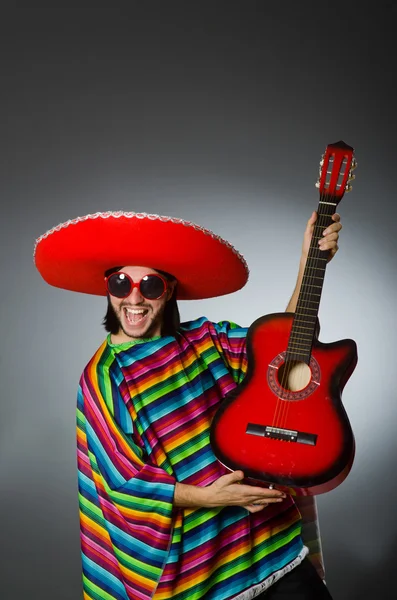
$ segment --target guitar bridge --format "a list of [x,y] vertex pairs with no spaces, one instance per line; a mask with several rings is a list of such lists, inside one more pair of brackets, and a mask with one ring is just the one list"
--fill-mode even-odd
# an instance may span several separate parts
[[318,435],[309,433],[264,425],[249,423],[248,422],[246,430],[247,434],[259,436],[282,441],[286,441],[300,443],[310,445],[316,445]]

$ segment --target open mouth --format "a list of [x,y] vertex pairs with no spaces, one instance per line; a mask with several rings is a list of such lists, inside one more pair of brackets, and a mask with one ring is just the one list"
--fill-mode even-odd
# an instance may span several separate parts
[[133,308],[135,309],[125,307],[123,308],[125,317],[128,323],[133,326],[143,323],[146,318],[148,313],[148,309],[140,308]]

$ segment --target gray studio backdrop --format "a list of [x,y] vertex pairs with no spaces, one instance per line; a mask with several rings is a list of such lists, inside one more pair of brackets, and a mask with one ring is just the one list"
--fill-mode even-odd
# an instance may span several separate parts
[[33,241],[50,228],[71,218],[99,211],[120,210],[165,214],[197,222],[226,238],[244,255],[252,272],[245,289],[223,298],[180,304],[183,320],[205,315],[213,320],[230,319],[247,326],[260,315],[284,310],[294,286],[304,227],[319,198],[314,186],[320,157],[327,144],[341,139],[355,147],[358,166],[352,193],[344,196],[339,208],[343,224],[338,255],[328,267],[320,309],[321,341],[329,342],[348,337],[358,342],[359,363],[342,396],[355,433],[357,452],[352,472],[342,486],[318,498],[327,580],[336,600],[395,598],[392,586],[396,548],[395,471],[397,409],[394,376],[396,274],[395,143],[392,34],[396,13],[392,3],[378,2],[375,11],[355,13],[355,3],[319,3],[215,2],[128,2],[67,4],[52,10],[45,6],[16,3],[4,10],[2,122],[1,313],[2,346],[1,357],[0,444],[1,600],[75,600],[82,598],[77,502],[75,411],[77,383],[83,368],[104,338],[105,299],[58,290],[45,284],[33,266]]

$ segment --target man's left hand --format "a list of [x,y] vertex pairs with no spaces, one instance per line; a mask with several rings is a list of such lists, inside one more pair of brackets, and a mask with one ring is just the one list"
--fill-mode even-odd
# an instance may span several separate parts
[[[340,222],[340,215],[336,212],[332,217],[333,223],[322,232],[323,237],[319,241],[319,248],[323,251],[329,250],[328,262],[333,258],[338,250],[339,231],[343,228]],[[304,234],[304,239],[302,247],[302,259],[306,260],[309,250],[315,222],[316,222],[318,214],[315,210],[308,221]]]

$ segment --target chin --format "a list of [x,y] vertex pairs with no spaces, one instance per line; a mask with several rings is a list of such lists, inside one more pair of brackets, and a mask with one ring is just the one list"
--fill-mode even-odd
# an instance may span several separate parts
[[137,338],[152,337],[156,335],[154,331],[155,327],[154,327],[152,322],[147,323],[137,327],[133,327],[127,323],[121,323],[121,327],[125,335],[131,338]]

